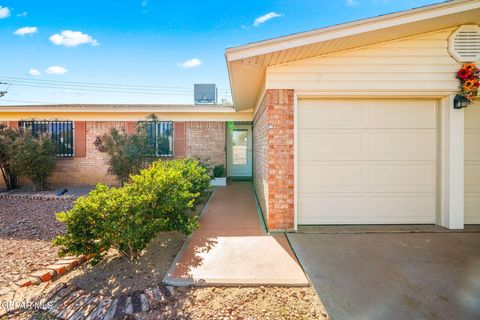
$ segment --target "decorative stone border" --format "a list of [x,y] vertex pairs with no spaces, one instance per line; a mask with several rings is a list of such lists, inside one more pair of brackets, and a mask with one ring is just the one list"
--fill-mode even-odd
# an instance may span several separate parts
[[65,257],[46,267],[40,270],[34,272],[29,276],[21,280],[16,283],[19,287],[27,287],[33,285],[37,285],[42,282],[46,282],[51,280],[52,278],[57,277],[77,267],[84,262],[90,259],[92,257],[90,256],[83,255],[78,257],[69,256]]
[[0,193],[0,199],[11,199],[16,200],[14,199],[36,200],[42,200],[46,201],[59,200],[75,200],[79,197],[72,195],[67,195],[57,196],[53,194],[38,194],[16,193],[10,193],[6,192],[8,193]]
[[[126,315],[130,315],[147,312],[150,310],[160,307],[167,308],[170,301],[174,294],[174,289],[162,285],[150,287],[142,291],[137,291],[127,295],[121,295],[117,297],[110,297],[89,293],[73,285],[68,285],[64,283],[60,283],[48,292],[34,300],[39,306],[45,306],[45,311],[57,318],[74,320],[87,319],[109,320],[116,319],[123,319]],[[15,317],[15,310],[9,313]]]

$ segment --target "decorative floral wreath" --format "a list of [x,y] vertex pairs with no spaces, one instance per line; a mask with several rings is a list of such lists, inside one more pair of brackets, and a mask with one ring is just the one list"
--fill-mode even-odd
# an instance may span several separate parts
[[473,102],[473,100],[477,97],[480,84],[479,81],[480,75],[480,71],[477,66],[473,63],[465,63],[462,67],[457,73],[457,77],[461,83],[461,91],[460,95],[467,100],[469,104]]

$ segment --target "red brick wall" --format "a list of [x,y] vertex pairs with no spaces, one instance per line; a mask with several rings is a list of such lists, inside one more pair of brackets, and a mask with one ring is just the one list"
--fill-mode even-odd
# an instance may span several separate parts
[[[104,183],[110,185],[118,185],[118,180],[113,176],[107,174],[106,156],[95,149],[94,142],[97,136],[109,132],[114,127],[127,130],[128,122],[115,122],[87,121],[85,129],[85,152],[82,157],[70,158],[59,158],[57,164],[55,171],[49,181],[54,187],[58,186],[79,185],[93,185],[99,183]],[[226,164],[226,122],[181,122],[186,131],[180,133],[184,136],[185,142],[186,156],[190,157],[197,156],[203,159],[209,158],[213,164],[221,163]],[[4,185],[3,179],[0,177],[0,186]],[[21,184],[27,184],[28,182],[22,178]]]
[[54,185],[93,185],[99,183],[104,183],[110,185],[117,185],[119,181],[113,176],[107,174],[106,155],[95,150],[94,142],[97,136],[110,131],[114,127],[121,129],[126,129],[126,122],[94,122],[88,121],[86,124],[86,148],[85,157],[77,158],[59,158],[55,171],[49,181]]
[[[265,194],[265,188],[259,185],[264,182],[266,174],[268,183],[267,200],[264,205],[267,209],[265,214],[269,230],[292,230],[294,226],[294,112],[294,90],[280,89],[268,89],[265,94],[263,103],[266,115],[257,114],[254,123],[254,133],[257,144],[257,149],[253,153],[261,158],[254,160],[254,169],[260,176],[253,178],[257,194]],[[266,133],[267,159],[266,164],[262,156],[264,152],[262,142]]]
[[265,101],[267,100],[264,98],[261,103],[253,121],[253,182],[256,194],[265,219],[268,220],[267,211],[268,213],[268,135],[268,115]]
[[205,159],[209,158],[212,165],[218,164],[222,164],[226,165],[226,122],[190,122],[192,121],[186,123],[186,153],[188,157],[198,157],[201,159]]

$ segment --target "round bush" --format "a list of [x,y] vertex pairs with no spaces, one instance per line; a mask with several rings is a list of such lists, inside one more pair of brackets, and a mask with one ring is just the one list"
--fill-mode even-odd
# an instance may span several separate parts
[[190,217],[186,215],[187,210],[193,208],[199,198],[208,191],[210,178],[198,161],[192,160],[155,161],[150,167],[131,177],[131,181],[120,188],[111,188],[100,184],[85,197],[79,198],[70,211],[57,214],[57,219],[66,225],[67,233],[54,239],[54,244],[61,246],[61,254],[90,254],[94,256],[93,263],[98,262],[102,258],[102,253],[111,248],[116,248],[123,255],[131,259],[136,258],[139,254],[154,237],[157,232],[164,231],[180,231],[186,234],[190,233],[198,227],[198,216]]

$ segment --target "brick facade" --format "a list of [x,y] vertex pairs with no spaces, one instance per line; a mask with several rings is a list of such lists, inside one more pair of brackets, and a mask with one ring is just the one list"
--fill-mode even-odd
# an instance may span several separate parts
[[114,175],[107,175],[106,155],[97,151],[94,145],[94,142],[97,136],[108,132],[114,127],[120,130],[126,129],[126,122],[94,122],[88,121],[86,124],[86,150],[85,157],[61,158],[57,161],[57,166],[52,176],[49,181],[54,185],[93,185],[99,183],[104,183],[110,185],[116,185],[118,182]]
[[186,154],[190,157],[198,157],[201,159],[209,159],[212,165],[218,164],[222,164],[226,165],[226,122],[203,122],[199,121],[197,122],[186,122]]
[[256,194],[265,219],[269,218],[265,215],[268,211],[268,135],[268,122],[267,124],[268,116],[267,110],[265,102],[267,100],[264,98],[261,103],[253,121],[253,182]]
[[294,226],[294,109],[294,90],[268,89],[265,94],[263,102],[255,117],[254,124],[254,174],[254,184],[270,230],[292,230]]
[[[99,183],[104,183],[110,185],[117,185],[118,181],[115,176],[107,174],[106,156],[95,149],[94,142],[97,136],[108,132],[113,128],[123,129],[128,130],[129,122],[95,121],[87,121],[84,128],[85,134],[85,151],[82,157],[66,158],[58,158],[56,169],[49,180],[53,186],[70,185],[93,185]],[[182,132],[178,132],[184,140],[185,147],[181,148],[177,146],[176,150],[184,156],[193,157],[197,156],[203,159],[209,158],[212,164],[226,163],[226,122],[181,122],[179,127],[185,128]],[[24,185],[29,182],[23,179],[19,182]],[[0,186],[4,186],[4,181],[0,177]]]

